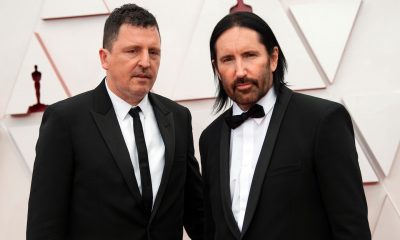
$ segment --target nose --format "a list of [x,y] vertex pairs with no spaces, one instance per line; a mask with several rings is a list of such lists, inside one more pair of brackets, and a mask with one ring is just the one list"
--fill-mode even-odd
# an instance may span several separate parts
[[141,54],[138,65],[141,66],[143,68],[148,68],[150,65],[150,57],[148,52],[146,51],[145,51]]
[[234,67],[236,67],[235,71],[236,75],[236,78],[244,78],[247,74],[247,70],[245,65],[242,60],[238,59],[236,62],[236,66]]

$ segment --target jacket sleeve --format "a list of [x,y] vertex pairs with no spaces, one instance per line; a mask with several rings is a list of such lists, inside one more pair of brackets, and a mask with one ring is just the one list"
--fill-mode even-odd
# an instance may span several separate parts
[[204,198],[204,216],[205,220],[204,227],[204,240],[207,240],[214,239],[215,231],[214,221],[212,216],[210,199],[209,194],[209,180],[207,168],[207,160],[205,152],[207,152],[203,133],[200,138],[199,144],[201,159],[202,170]]
[[69,208],[69,204],[73,174],[73,154],[67,125],[61,115],[57,112],[53,106],[49,106],[45,112],[41,123],[39,137],[36,147],[36,155],[32,177],[31,190],[29,199],[26,238],[28,240],[44,240],[49,239],[60,240],[66,238],[67,223]]
[[187,127],[188,131],[187,140],[188,145],[187,156],[187,172],[185,185],[184,218],[184,223],[185,229],[188,234],[192,240],[199,240],[203,239],[204,212],[203,201],[203,186],[202,179],[200,174],[199,165],[194,155],[193,136],[192,132],[191,117],[189,110],[187,110],[188,121],[188,125]]
[[315,162],[317,178],[321,191],[323,201],[329,220],[334,240],[367,240],[371,238],[367,216],[367,207],[355,145],[353,128],[350,116],[343,106],[335,104],[320,121],[316,135],[315,149]]

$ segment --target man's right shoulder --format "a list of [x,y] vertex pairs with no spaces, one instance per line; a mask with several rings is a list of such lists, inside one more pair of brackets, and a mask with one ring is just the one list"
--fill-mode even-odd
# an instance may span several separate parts
[[48,109],[52,109],[60,112],[67,113],[79,111],[87,108],[92,105],[93,101],[93,90],[88,91],[59,101],[48,106]]
[[220,131],[222,127],[222,124],[225,124],[225,119],[228,113],[229,109],[228,109],[221,114],[206,127],[203,131],[201,135],[201,138],[206,137],[210,135],[213,135]]

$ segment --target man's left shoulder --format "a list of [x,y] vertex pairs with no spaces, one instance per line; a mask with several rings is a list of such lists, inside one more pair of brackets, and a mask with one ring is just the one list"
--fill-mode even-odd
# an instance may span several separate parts
[[341,103],[337,102],[331,100],[318,97],[305,94],[296,92],[294,92],[292,97],[291,99],[291,103],[299,107],[302,107],[309,108],[315,111],[325,111],[329,109],[333,109],[344,108],[344,107]]

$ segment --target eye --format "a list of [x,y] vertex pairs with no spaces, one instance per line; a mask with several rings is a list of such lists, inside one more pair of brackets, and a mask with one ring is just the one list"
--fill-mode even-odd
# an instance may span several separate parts
[[130,49],[129,49],[125,52],[129,53],[134,54],[138,53],[138,49],[134,48]]
[[223,63],[228,63],[233,61],[235,59],[231,56],[225,56],[227,57],[222,57],[220,61]]
[[155,56],[160,56],[160,51],[156,49],[151,49],[149,52],[150,55]]
[[245,52],[243,55],[244,57],[249,58],[255,57],[259,55],[255,52],[251,51],[249,52]]

